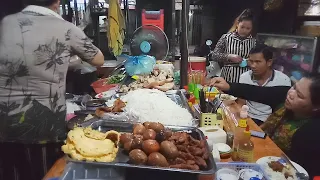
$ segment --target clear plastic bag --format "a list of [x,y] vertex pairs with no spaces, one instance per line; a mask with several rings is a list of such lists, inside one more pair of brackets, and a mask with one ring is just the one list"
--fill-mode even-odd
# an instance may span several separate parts
[[168,75],[173,76],[174,76],[174,65],[172,64],[156,64],[154,67],[154,69],[159,69],[161,71],[165,71]]
[[[106,119],[114,121],[119,121],[123,122],[136,123],[140,122],[139,115],[131,109],[128,110],[128,109],[123,108],[123,112],[117,113],[104,113],[102,119]],[[108,107],[112,107],[114,103],[117,99],[118,98],[113,97],[107,101],[106,104]],[[121,96],[121,100],[125,102],[127,102],[122,98]]]
[[75,71],[80,70],[81,74],[85,74],[95,72],[97,69],[91,65],[86,62],[81,60],[78,56],[74,55],[76,56],[72,56],[69,62],[69,70],[71,70]]
[[156,61],[155,57],[146,55],[143,55],[139,56],[128,56],[128,58],[124,64],[126,71],[130,76],[136,75],[140,75],[149,74],[151,73],[156,63]]

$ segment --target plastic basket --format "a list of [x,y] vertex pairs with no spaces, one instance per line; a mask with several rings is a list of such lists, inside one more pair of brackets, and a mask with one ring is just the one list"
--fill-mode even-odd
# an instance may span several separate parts
[[250,169],[254,170],[263,174],[264,178],[263,180],[271,180],[266,174],[264,170],[258,164],[254,163],[248,163],[234,162],[231,162],[227,163],[216,163],[217,167],[217,170],[224,168],[232,169],[233,170],[237,172],[238,172],[243,169]]
[[105,79],[101,79],[97,81],[96,81],[91,84],[91,86],[98,95],[99,93],[107,91],[113,88],[115,88],[119,85],[117,84],[109,84],[105,83],[108,81]]

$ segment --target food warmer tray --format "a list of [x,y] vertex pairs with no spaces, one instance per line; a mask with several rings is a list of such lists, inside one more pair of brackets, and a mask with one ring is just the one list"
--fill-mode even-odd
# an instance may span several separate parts
[[91,165],[69,162],[66,166],[62,176],[58,179],[61,180],[125,180],[125,170],[126,169],[113,167],[105,168],[105,166],[99,165]]
[[[189,111],[193,118],[196,118],[194,112],[193,112],[188,104],[188,101],[185,95],[184,94],[183,90],[170,90],[166,92],[165,93],[167,97],[168,97],[178,105],[183,108],[187,109]],[[109,99],[115,98],[114,99],[121,97],[127,93],[118,93],[114,95]]]
[[[128,164],[129,156],[124,152],[123,148],[119,148],[119,150],[115,161],[108,163],[88,161],[83,161],[75,160],[66,155],[67,162],[81,163],[95,165],[101,165],[113,167],[120,167],[135,168],[155,170],[161,170],[178,172],[182,172],[198,174],[214,174],[216,171],[216,166],[215,162],[211,153],[209,155],[209,159],[206,161],[208,166],[207,170],[190,170],[182,169],[168,168],[156,167],[152,166],[140,165]],[[90,126],[94,129],[102,132],[106,132],[110,130],[114,130],[120,132],[132,132],[133,124],[123,122],[109,121],[103,120],[99,120],[94,122],[85,122],[80,126],[85,127]],[[180,132],[186,132],[196,139],[200,140],[204,140],[206,139],[202,131],[197,128],[191,127],[168,126],[164,126],[170,129],[175,132],[179,131]],[[207,150],[210,152],[208,144],[206,142]]]
[[[171,90],[166,92],[167,97],[168,97],[178,105],[183,108],[187,109],[192,116],[193,118],[193,125],[194,127],[198,126],[199,123],[196,117],[197,117],[195,111],[194,113],[188,104],[187,98],[185,96],[183,90]],[[81,116],[77,116],[69,120],[67,124],[68,129],[72,130],[76,124],[81,126],[85,121],[84,120],[86,115],[79,115]],[[87,122],[91,124],[91,123],[96,121],[100,119],[101,118],[95,117],[91,119],[86,121]],[[118,98],[124,95],[122,92],[121,94],[117,94],[110,98]],[[92,111],[92,114],[94,114],[94,111]],[[126,120],[122,121],[125,122],[125,121]],[[109,118],[108,121],[110,120]],[[78,113],[80,113],[79,111]]]

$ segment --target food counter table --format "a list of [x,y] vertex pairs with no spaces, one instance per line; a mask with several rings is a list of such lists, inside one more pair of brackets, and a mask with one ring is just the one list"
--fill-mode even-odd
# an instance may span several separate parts
[[[263,139],[252,137],[251,139],[254,144],[254,159],[255,161],[262,157],[267,156],[281,156],[282,152],[280,148],[268,137],[264,139]],[[60,177],[63,173],[66,162],[63,158],[62,158],[57,161],[49,171],[44,178],[44,180],[46,180],[49,178]],[[182,174],[173,173],[173,174],[178,177],[166,177],[168,176],[164,173],[169,173],[167,172],[161,172],[161,176],[163,176],[163,179],[169,180],[177,179],[181,179],[188,180],[184,177],[181,177]],[[240,111],[240,105],[239,105],[235,103],[229,106],[231,112],[235,114],[235,116],[238,116]],[[140,180],[143,179],[142,177],[146,177],[143,171],[134,169],[133,170],[137,172],[133,172],[129,173],[131,178],[131,173],[134,177],[136,175],[141,177],[137,178],[135,178]],[[249,125],[251,130],[262,131],[250,118],[248,121],[248,125]],[[202,180],[213,180],[212,176],[200,176],[199,179]],[[226,162],[231,161],[231,159],[222,159],[221,162]],[[194,179],[196,177],[191,175],[186,175],[189,177]],[[158,172],[150,172],[154,174]],[[154,175],[155,178],[159,175]]]

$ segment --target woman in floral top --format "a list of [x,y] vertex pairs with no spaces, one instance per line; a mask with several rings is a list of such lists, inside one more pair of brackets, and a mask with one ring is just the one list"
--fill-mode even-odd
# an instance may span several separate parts
[[320,134],[319,132],[320,128],[320,76],[318,75],[303,78],[292,87],[281,86],[269,87],[262,87],[236,83],[232,83],[228,84],[223,78],[213,78],[210,84],[229,94],[245,99],[262,103],[270,106],[274,112],[261,127],[280,148],[294,161],[298,163],[306,169],[311,178],[316,175],[320,175],[320,169],[318,164],[320,161],[320,142],[319,144]]
[[77,55],[84,61],[96,66],[101,66],[104,62],[104,57],[100,50],[94,46],[84,32],[73,24],[63,20],[61,16],[55,12],[59,11],[60,4],[60,0],[29,0],[33,4],[28,6],[20,12],[4,17],[0,22],[0,179],[7,180],[40,180],[57,159],[61,157],[61,144],[66,137],[66,117],[65,84],[67,71],[70,59],[73,55]]

